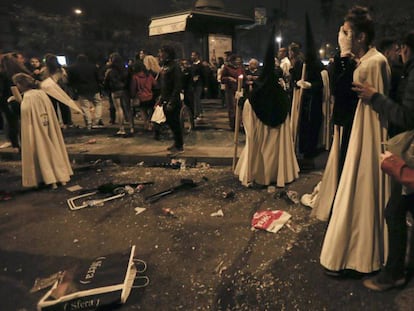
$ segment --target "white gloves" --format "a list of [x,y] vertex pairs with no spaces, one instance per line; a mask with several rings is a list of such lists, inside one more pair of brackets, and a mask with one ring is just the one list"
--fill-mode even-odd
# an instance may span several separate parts
[[239,91],[236,91],[235,94],[235,98],[238,102],[243,96],[243,90]]
[[350,30],[346,33],[344,32],[343,27],[344,26],[341,26],[338,35],[338,43],[340,48],[341,56],[342,57],[344,57],[352,55],[351,48],[352,50],[352,31]]
[[311,88],[312,84],[309,82],[304,80],[300,80],[296,82],[297,86],[303,89],[307,89]]

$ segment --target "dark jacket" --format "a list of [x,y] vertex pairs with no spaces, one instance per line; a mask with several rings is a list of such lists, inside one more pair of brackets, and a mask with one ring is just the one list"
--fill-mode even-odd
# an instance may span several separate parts
[[99,92],[99,79],[98,68],[94,64],[85,62],[78,62],[73,65],[67,68],[68,78],[69,84],[76,93],[81,96],[92,96]]
[[180,93],[182,88],[181,84],[182,80],[181,69],[175,61],[169,61],[164,64],[160,73],[159,78],[161,90],[161,103],[169,103],[174,106],[180,105]]
[[338,54],[334,59],[332,74],[333,86],[333,95],[335,99],[332,116],[333,123],[342,126],[352,124],[358,101],[357,94],[352,89],[353,73],[356,67],[356,62],[352,59],[348,57],[341,58]]
[[119,69],[114,67],[110,67],[105,74],[104,87],[104,88],[112,93],[122,91],[126,91],[127,89],[127,85],[128,73],[126,69]]
[[400,130],[393,134],[404,131],[414,129],[414,58],[410,58],[404,66],[403,75],[401,78],[399,86],[399,92],[402,98],[401,102],[396,102],[384,95],[379,93],[375,93],[371,100],[373,109],[380,114],[381,117],[385,117],[392,126],[396,127]]
[[196,62],[198,63],[192,63],[191,67],[192,85],[194,87],[203,87],[206,83],[206,76],[205,71],[201,62],[201,61]]

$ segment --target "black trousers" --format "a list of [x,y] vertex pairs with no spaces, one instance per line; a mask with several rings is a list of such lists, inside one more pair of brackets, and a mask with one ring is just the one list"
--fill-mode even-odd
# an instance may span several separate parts
[[14,148],[19,148],[20,144],[19,143],[19,138],[20,128],[19,124],[20,116],[20,104],[16,102],[12,102],[10,103],[6,103],[0,106],[0,112],[4,115],[6,123],[5,126],[7,138],[8,138]]
[[59,108],[61,113],[63,125],[71,125],[72,123],[71,113],[70,108],[66,105],[62,103],[55,99],[51,98],[56,114],[59,120],[58,110],[58,106]]
[[178,103],[173,105],[172,110],[168,110],[165,104],[163,107],[166,118],[166,122],[170,128],[173,134],[174,140],[174,144],[176,148],[183,148],[183,134],[181,125],[180,118],[181,105]]
[[[395,280],[400,278],[404,275],[405,265],[405,260],[407,248],[407,226],[406,221],[407,211],[414,215],[414,194],[406,195],[401,195],[402,186],[393,180],[391,186],[391,195],[385,210],[385,217],[388,228],[389,251],[385,268],[386,272]],[[411,239],[410,246],[411,250],[410,259],[413,260],[414,250],[414,227],[411,227]]]

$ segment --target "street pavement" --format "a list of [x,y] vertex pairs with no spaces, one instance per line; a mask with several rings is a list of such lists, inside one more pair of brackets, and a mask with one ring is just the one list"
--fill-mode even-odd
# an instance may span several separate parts
[[[173,142],[168,130],[163,131],[160,141],[153,140],[152,133],[142,130],[142,121],[137,119],[136,133],[130,137],[116,137],[117,127],[113,126],[87,131],[79,114],[72,115],[76,127],[62,130],[75,174],[69,184],[56,190],[41,189],[37,191],[21,189],[19,153],[9,147],[0,151],[0,232],[0,311],[33,311],[40,293],[28,293],[36,277],[45,277],[59,270],[104,254],[108,254],[127,249],[131,245],[137,245],[140,258],[147,261],[151,283],[144,291],[134,291],[122,310],[371,310],[414,310],[414,285],[412,281],[402,290],[394,290],[384,293],[375,293],[364,288],[359,279],[333,279],[325,276],[319,264],[320,247],[323,240],[325,224],[310,217],[310,209],[285,199],[278,188],[275,194],[266,189],[243,188],[230,170],[234,151],[234,133],[228,129],[226,109],[217,101],[205,102],[203,119],[196,124],[196,129],[185,137],[185,152],[178,157],[185,160],[189,168],[183,170],[170,168],[171,161],[165,149]],[[99,206],[76,211],[70,211],[66,200],[80,192],[70,192],[69,187],[78,186],[84,189],[92,189],[106,182],[135,182],[153,179],[154,185],[145,187],[143,191]],[[256,210],[285,210],[292,215],[290,225],[284,227],[277,234],[250,231],[250,220]],[[300,163],[302,168],[300,178],[285,189],[307,194],[320,179],[328,152],[323,152],[312,161]],[[195,190],[177,194],[153,204],[146,204],[143,197],[169,188],[183,178],[199,181],[203,175],[210,180]],[[243,147],[245,136],[239,133],[238,154]],[[223,192],[234,192],[234,198],[223,198]],[[107,102],[103,122],[108,123]],[[222,217],[210,216],[220,210],[224,213]],[[137,207],[143,207],[147,210],[138,215]],[[0,135],[0,144],[4,136]]]

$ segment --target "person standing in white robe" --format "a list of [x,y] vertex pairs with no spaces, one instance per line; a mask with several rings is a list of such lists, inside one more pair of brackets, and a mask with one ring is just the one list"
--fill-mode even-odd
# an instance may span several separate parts
[[279,84],[277,75],[275,74],[274,53],[274,32],[269,42],[262,72],[259,77],[253,84],[252,90],[249,94],[249,99],[245,100],[243,111],[243,123],[246,136],[246,144],[241,153],[240,158],[235,169],[235,173],[244,186],[248,186],[254,183],[262,185],[268,185],[274,182],[277,187],[283,187],[299,177],[299,168],[295,153],[289,120],[289,106],[288,95]]
[[[369,273],[379,270],[383,263],[386,252],[385,227],[383,211],[389,196],[389,180],[380,169],[380,154],[384,151],[382,144],[387,138],[386,124],[380,120],[377,113],[368,105],[359,100],[356,109],[343,169],[332,205],[332,212],[324,240],[320,257],[320,263],[326,269],[326,273],[332,276],[342,276],[349,270],[356,271],[360,273]],[[381,93],[387,93],[390,76],[390,70],[386,58],[371,45],[374,38],[374,23],[367,9],[357,6],[350,9],[345,19],[343,29],[346,34],[352,32],[352,52],[358,60],[358,65],[354,72],[354,82],[367,82],[374,86]]]
[[22,173],[22,181],[23,187],[37,187],[42,183],[56,188],[58,183],[65,185],[73,174],[60,127],[53,105],[46,93],[42,90],[38,89],[35,80],[30,76],[26,74],[17,74],[13,76],[13,81],[23,94],[23,99],[21,103],[21,121]]

